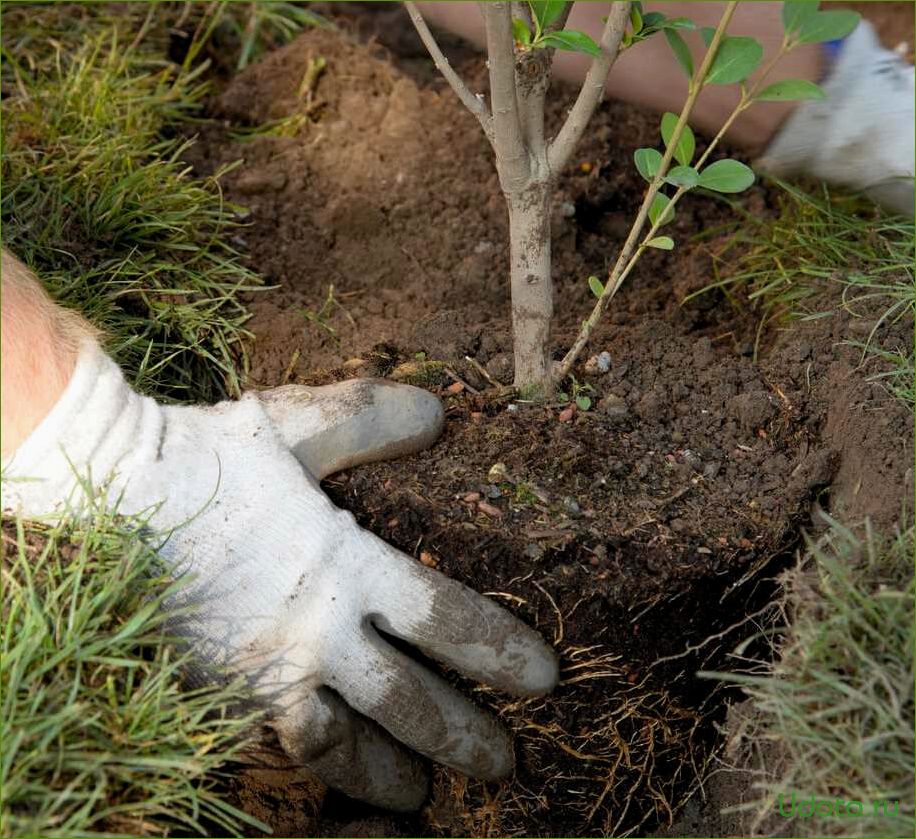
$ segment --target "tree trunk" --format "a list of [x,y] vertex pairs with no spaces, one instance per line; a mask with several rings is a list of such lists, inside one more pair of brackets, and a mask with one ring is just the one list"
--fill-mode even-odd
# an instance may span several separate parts
[[551,272],[551,244],[550,237],[551,193],[548,179],[534,181],[518,192],[507,195],[509,209],[511,302],[514,341],[515,385],[522,395],[531,398],[548,398],[553,390],[550,351],[550,327],[553,311],[553,295]]

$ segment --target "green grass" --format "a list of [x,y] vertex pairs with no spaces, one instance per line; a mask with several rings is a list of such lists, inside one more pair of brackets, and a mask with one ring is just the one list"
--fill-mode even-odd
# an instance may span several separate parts
[[[79,311],[104,332],[107,348],[133,378],[136,388],[161,398],[178,401],[213,400],[238,393],[245,370],[246,309],[242,296],[261,285],[230,243],[239,223],[238,209],[222,199],[218,174],[202,180],[193,178],[182,157],[208,85],[200,81],[207,65],[198,63],[218,34],[238,46],[238,64],[245,65],[269,45],[287,40],[316,17],[305,9],[290,3],[128,4],[115,10],[105,4],[3,4],[3,53],[2,192],[0,196],[3,242],[34,269],[58,302]],[[170,36],[176,29],[189,35],[181,65],[164,59]]]
[[241,684],[183,691],[180,680],[184,661],[166,635],[167,608],[162,603],[170,585],[158,572],[156,555],[135,535],[142,522],[104,514],[100,507],[89,520],[49,527],[3,516],[0,684],[2,695],[0,779],[0,813],[3,836],[151,835],[237,833],[243,824],[258,824],[226,803],[219,794],[220,772],[243,746],[252,718],[229,713],[242,697]]
[[[724,676],[743,685],[756,710],[757,729],[747,736],[767,745],[759,788],[760,799],[754,807],[761,820],[776,813],[777,795],[795,792],[798,797],[865,801],[868,818],[808,818],[785,823],[782,829],[795,836],[914,836],[914,657],[913,529],[889,541],[880,539],[867,526],[857,533],[832,521],[827,537],[809,546],[807,563],[789,573],[785,580],[787,629],[777,645],[778,657],[763,676]],[[872,802],[878,799],[900,800],[898,815],[872,815]]]
[[125,55],[115,39],[100,38],[73,55],[61,55],[54,73],[31,81],[25,72],[17,74],[26,93],[5,104],[2,132],[3,155],[2,228],[4,243],[35,269],[53,296],[62,304],[78,310],[105,333],[107,348],[133,376],[138,389],[168,399],[213,399],[238,392],[246,311],[238,295],[259,285],[258,278],[244,267],[228,242],[233,230],[233,209],[219,195],[218,176],[202,182],[191,177],[181,159],[185,144],[181,139],[164,139],[163,130],[194,110],[204,91],[192,73],[146,67]]
[[[290,39],[311,18],[299,5],[286,3],[30,4],[2,3],[2,191],[0,197],[3,242],[35,269],[57,301],[82,313],[103,332],[106,345],[142,391],[173,401],[212,400],[237,393],[244,372],[245,306],[241,295],[261,286],[229,243],[238,226],[236,210],[221,198],[219,178],[195,179],[182,161],[205,94],[206,57],[227,57],[233,67],[243,66],[267,48]],[[4,516],[0,656],[0,739],[0,836],[235,835],[247,824],[267,829],[225,803],[223,774],[244,743],[253,718],[238,715],[241,684],[185,691],[181,682],[184,660],[166,633],[162,601],[169,584],[158,573],[155,556],[136,535],[143,523],[96,512],[93,518],[50,528]],[[176,33],[186,52],[167,61]]]
[[822,185],[816,194],[796,186],[777,181],[780,191],[776,217],[760,217],[735,207],[740,217],[727,244],[713,256],[713,282],[687,299],[718,289],[738,308],[749,308],[759,315],[757,346],[766,329],[794,319],[810,319],[831,316],[832,309],[845,309],[851,316],[868,321],[874,326],[867,340],[859,344],[864,360],[879,368],[873,377],[886,383],[894,394],[913,405],[912,379],[914,371],[912,342],[906,341],[899,346],[883,347],[874,339],[880,329],[905,319],[911,324],[916,312],[916,291],[913,268],[916,238],[912,221],[885,215],[856,198],[839,198]]

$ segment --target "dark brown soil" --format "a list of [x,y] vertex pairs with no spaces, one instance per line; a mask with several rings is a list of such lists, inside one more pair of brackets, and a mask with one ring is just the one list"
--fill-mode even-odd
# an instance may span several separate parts
[[[531,405],[502,398],[489,381],[511,380],[505,206],[480,128],[406,44],[395,62],[382,49],[330,31],[312,31],[235,78],[212,105],[220,124],[204,128],[191,160],[206,172],[241,156],[245,162],[224,180],[227,196],[250,210],[250,224],[238,240],[253,266],[278,288],[253,298],[251,386],[320,382],[352,375],[391,375],[427,385],[447,402],[447,425],[440,443],[416,457],[356,469],[327,481],[327,492],[366,526],[409,554],[427,553],[443,572],[489,594],[539,628],[562,655],[564,683],[547,699],[517,702],[484,689],[473,694],[516,733],[518,771],[508,784],[483,784],[437,768],[432,801],[416,818],[367,817],[365,809],[329,796],[318,828],[328,834],[567,835],[643,833],[669,825],[719,743],[715,723],[725,718],[724,694],[695,671],[735,666],[728,653],[765,618],[774,574],[791,556],[815,508],[889,527],[912,496],[912,420],[907,410],[856,371],[858,357],[840,345],[849,324],[840,316],[772,337],[763,361],[751,360],[756,322],[711,294],[682,306],[683,297],[711,282],[711,252],[727,237],[732,211],[714,198],[696,197],[684,202],[672,227],[678,250],[648,255],[588,349],[611,354],[610,372],[574,371],[594,405],[561,423],[562,405]],[[657,117],[608,103],[557,188],[553,231],[557,310],[555,344],[562,351],[590,306],[585,277],[603,272],[620,243],[643,186],[630,161],[635,147],[657,144]],[[275,827],[288,836],[315,830],[311,798],[297,818],[296,799],[256,792],[239,798],[262,820],[283,809]],[[295,136],[236,141],[232,133],[308,110],[308,124]],[[329,65],[309,100],[296,95],[309,61],[322,56]],[[772,212],[774,195],[759,184],[740,200],[757,215]],[[454,61],[479,90],[484,84],[481,59],[459,50]],[[561,89],[552,99],[552,124],[564,114],[572,91]]]

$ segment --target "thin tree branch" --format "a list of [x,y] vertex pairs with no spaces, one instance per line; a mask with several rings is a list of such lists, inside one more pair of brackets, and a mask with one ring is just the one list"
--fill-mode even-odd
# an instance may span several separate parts
[[511,2],[480,2],[479,7],[485,21],[494,137],[493,142],[501,185],[506,192],[516,192],[527,184],[530,174],[528,155],[522,135],[518,101],[516,92],[514,39],[511,21]]
[[[657,172],[651,183],[621,251],[611,271],[603,293],[596,303],[589,317],[585,320],[573,345],[556,367],[555,374],[558,380],[568,374],[610,301],[635,265],[646,246],[645,241],[637,247],[637,242],[648,215],[649,209],[662,184],[680,137],[703,85],[706,76],[737,6],[737,1],[731,0],[724,11],[700,66],[696,71],[689,86],[689,92]],[[650,227],[653,232],[660,226],[660,220]],[[684,190],[678,190],[675,197],[679,198]]]
[[489,140],[493,141],[493,131],[491,115],[481,96],[473,94],[451,66],[428,27],[415,3],[408,0],[404,4],[412,22],[420,38],[433,60],[435,65],[468,110],[476,116]]
[[600,41],[601,54],[593,59],[579,94],[563,126],[548,148],[548,161],[551,172],[557,173],[564,167],[582,136],[593,114],[604,94],[607,80],[610,70],[617,57],[621,40],[629,20],[630,2],[614,2],[604,27]]

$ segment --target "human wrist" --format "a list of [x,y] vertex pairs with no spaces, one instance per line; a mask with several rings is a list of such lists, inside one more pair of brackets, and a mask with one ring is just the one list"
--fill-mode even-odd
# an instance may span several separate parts
[[124,466],[126,460],[138,454],[139,441],[155,439],[155,428],[162,424],[161,409],[153,401],[134,392],[117,365],[92,338],[87,338],[78,346],[71,375],[53,405],[11,452],[3,456],[4,478],[12,478],[5,487],[4,503],[27,515],[46,515],[64,504],[80,506],[90,487],[81,485],[81,481],[103,482]]

